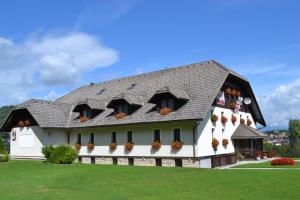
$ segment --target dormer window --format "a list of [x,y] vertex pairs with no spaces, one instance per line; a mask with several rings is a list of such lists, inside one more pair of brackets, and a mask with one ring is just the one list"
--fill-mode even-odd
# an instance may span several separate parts
[[128,115],[130,115],[133,113],[142,106],[143,102],[142,103],[142,98],[139,96],[134,95],[126,93],[125,95],[124,93],[120,95],[113,98],[107,107],[110,108],[114,109],[114,115],[116,119],[121,119]]
[[155,92],[157,93],[155,93],[150,99],[149,102],[152,103],[156,104],[156,106],[151,110],[155,110],[158,112],[162,115],[166,115],[169,114],[169,113],[177,110],[185,104],[189,99],[188,95],[186,94],[184,90],[176,89],[168,87],[165,87]]
[[80,122],[84,122],[95,117],[103,111],[105,110],[105,102],[97,100],[91,99],[86,99],[86,100],[79,102],[75,107],[73,111],[73,112],[77,112],[79,113],[79,117]]

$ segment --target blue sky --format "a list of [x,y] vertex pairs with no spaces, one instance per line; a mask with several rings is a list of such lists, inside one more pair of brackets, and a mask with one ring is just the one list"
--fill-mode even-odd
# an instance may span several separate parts
[[250,81],[260,103],[261,108],[270,127],[286,127],[289,118],[300,118],[300,48],[299,1],[285,0],[239,0],[165,1],[151,0],[63,1],[18,1],[0,1],[0,79],[0,105],[16,104],[30,98],[48,99],[52,100],[79,86],[92,82],[99,82],[115,78],[207,60],[214,59],[247,77]]

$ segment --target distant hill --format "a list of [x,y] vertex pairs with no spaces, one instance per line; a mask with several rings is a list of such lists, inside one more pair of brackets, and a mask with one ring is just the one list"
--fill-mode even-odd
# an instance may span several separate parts
[[11,105],[9,106],[4,106],[0,108],[0,123],[1,125],[7,116],[9,112],[12,108],[13,108],[15,107]]

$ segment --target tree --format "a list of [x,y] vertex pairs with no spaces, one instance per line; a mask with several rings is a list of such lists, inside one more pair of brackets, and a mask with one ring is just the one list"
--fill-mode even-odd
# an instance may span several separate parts
[[0,154],[4,154],[7,153],[6,149],[3,142],[1,135],[0,136]]
[[289,123],[289,138],[292,146],[294,146],[294,145],[300,138],[300,120],[290,120]]

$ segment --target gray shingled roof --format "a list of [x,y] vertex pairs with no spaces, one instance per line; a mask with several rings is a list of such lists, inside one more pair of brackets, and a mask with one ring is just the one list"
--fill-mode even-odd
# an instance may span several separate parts
[[86,98],[87,99],[78,102],[76,106],[76,107],[82,105],[88,105],[91,109],[98,110],[105,110],[106,108],[106,102],[102,100],[98,100]]
[[[169,121],[176,120],[188,120],[192,119],[199,120],[205,117],[220,89],[229,75],[237,77],[247,83],[249,82],[243,77],[214,61],[203,62],[174,68],[118,79],[97,84],[92,84],[81,87],[65,95],[53,102],[32,100],[33,102],[28,102],[22,105],[35,115],[34,117],[42,127],[61,127],[65,125],[67,127],[74,127],[97,126],[123,124],[151,122]],[[120,120],[115,119],[112,115],[113,111],[111,108],[107,108],[94,118],[81,124],[78,119],[78,113],[71,112],[72,108],[82,101],[89,99],[105,102],[109,104],[112,100],[120,98],[120,94],[129,103],[142,105],[139,109],[132,114]],[[189,100],[178,110],[163,116],[155,112],[149,112],[156,105],[148,101],[158,92],[163,88],[166,88],[176,97]],[[264,120],[257,105],[254,115],[260,124],[265,125]],[[128,89],[132,84],[137,84],[129,90]],[[98,93],[105,88],[105,91],[100,94]]]
[[113,108],[113,103],[117,100],[125,100],[128,104],[133,105],[142,106],[143,104],[143,100],[142,96],[140,96],[133,94],[127,93],[123,93],[121,94],[116,96],[112,98],[112,99],[109,103],[107,107],[109,108]]
[[253,128],[249,126],[244,124],[240,124],[232,136],[231,139],[250,139],[267,138],[268,136],[266,134],[262,133],[256,129]]
[[156,91],[150,99],[149,102],[153,103],[152,100],[152,98],[158,94],[165,93],[169,93],[171,94],[178,99],[187,101],[188,99],[189,101],[189,97],[186,92],[182,89],[175,88],[172,86],[166,86]]

